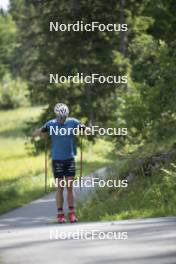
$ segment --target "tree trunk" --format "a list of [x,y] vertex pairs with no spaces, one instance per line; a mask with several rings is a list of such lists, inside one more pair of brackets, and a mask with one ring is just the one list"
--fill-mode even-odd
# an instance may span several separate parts
[[[124,31],[120,31],[120,51],[125,57],[126,53],[126,32]],[[120,24],[125,24],[125,8],[126,0],[120,0]]]

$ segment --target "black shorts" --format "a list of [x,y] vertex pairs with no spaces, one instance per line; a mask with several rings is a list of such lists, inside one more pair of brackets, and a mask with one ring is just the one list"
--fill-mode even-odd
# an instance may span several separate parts
[[64,176],[67,177],[75,176],[76,166],[75,167],[75,162],[74,158],[70,158],[72,159],[62,160],[52,160],[53,173],[55,178],[63,178]]

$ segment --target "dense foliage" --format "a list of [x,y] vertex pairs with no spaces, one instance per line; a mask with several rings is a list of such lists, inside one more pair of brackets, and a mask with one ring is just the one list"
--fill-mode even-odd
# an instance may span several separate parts
[[[13,75],[22,77],[28,81],[31,101],[35,103],[47,104],[48,108],[42,118],[41,122],[52,115],[52,109],[54,104],[59,101],[69,104],[72,114],[85,121],[106,126],[127,126],[129,130],[129,136],[122,142],[139,143],[154,137],[162,139],[175,131],[175,98],[176,93],[175,86],[176,54],[175,49],[176,45],[174,24],[176,19],[174,12],[176,3],[172,0],[167,1],[138,1],[112,0],[108,2],[104,0],[89,1],[81,0],[57,1],[11,0],[10,14],[7,18],[11,24],[7,32],[0,30],[1,37],[6,40],[2,43],[3,64],[1,66],[1,74],[9,68],[8,59],[10,55],[14,58],[10,66]],[[74,84],[49,84],[49,73],[57,73],[65,75],[73,75],[81,71],[86,74],[97,73],[108,75],[128,75],[128,84]],[[64,23],[73,23],[79,20],[85,22],[98,21],[105,24],[112,23],[128,24],[128,32],[49,32],[49,21]],[[17,27],[16,41],[17,45],[12,41],[7,51],[5,47],[9,37],[13,40],[12,34]]]

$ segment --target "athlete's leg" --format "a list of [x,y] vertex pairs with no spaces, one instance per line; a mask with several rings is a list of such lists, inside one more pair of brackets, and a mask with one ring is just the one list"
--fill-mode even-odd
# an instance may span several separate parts
[[66,178],[67,184],[67,196],[69,211],[69,220],[72,224],[73,223],[77,222],[77,220],[74,209],[74,197],[73,186],[74,176],[70,176]]
[[73,207],[74,210],[74,200],[73,185],[74,177],[72,176],[68,176],[70,177],[66,177],[67,192],[67,196],[68,206],[71,211]]
[[64,200],[63,196],[64,186],[64,182],[63,178],[64,174],[63,167],[63,163],[57,160],[53,160],[52,162],[53,168],[53,172],[56,182],[57,187],[56,196],[56,202],[58,211],[58,215],[62,215],[63,213],[63,206]]
[[58,210],[58,211],[62,211],[63,210],[64,196],[63,198],[64,186],[64,182],[63,178],[57,178],[57,185],[56,198],[56,202]]
[[65,162],[65,168],[64,166],[65,172],[64,170],[66,178],[67,193],[68,207],[70,208],[74,207],[74,202],[73,187],[73,183],[75,175],[75,169],[76,171],[75,164],[75,160],[73,159],[69,159],[71,160],[67,160],[66,164]]
[[64,182],[62,178],[60,179],[59,177],[58,181],[58,185],[56,193],[56,200],[58,211],[57,219],[60,224],[64,223],[66,222],[64,214],[63,207],[64,200],[63,195],[64,187],[63,182]]

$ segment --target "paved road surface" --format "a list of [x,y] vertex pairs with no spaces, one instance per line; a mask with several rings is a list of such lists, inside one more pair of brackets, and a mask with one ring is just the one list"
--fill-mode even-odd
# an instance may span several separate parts
[[[176,217],[171,217],[150,219],[130,220],[110,222],[98,222],[58,225],[55,221],[54,217],[56,213],[54,194],[50,194],[27,205],[21,208],[14,210],[9,213],[0,216],[0,264],[65,264],[121,264],[176,264]],[[108,239],[108,234],[110,238],[114,235],[113,239]],[[106,239],[99,239],[104,237]]]

